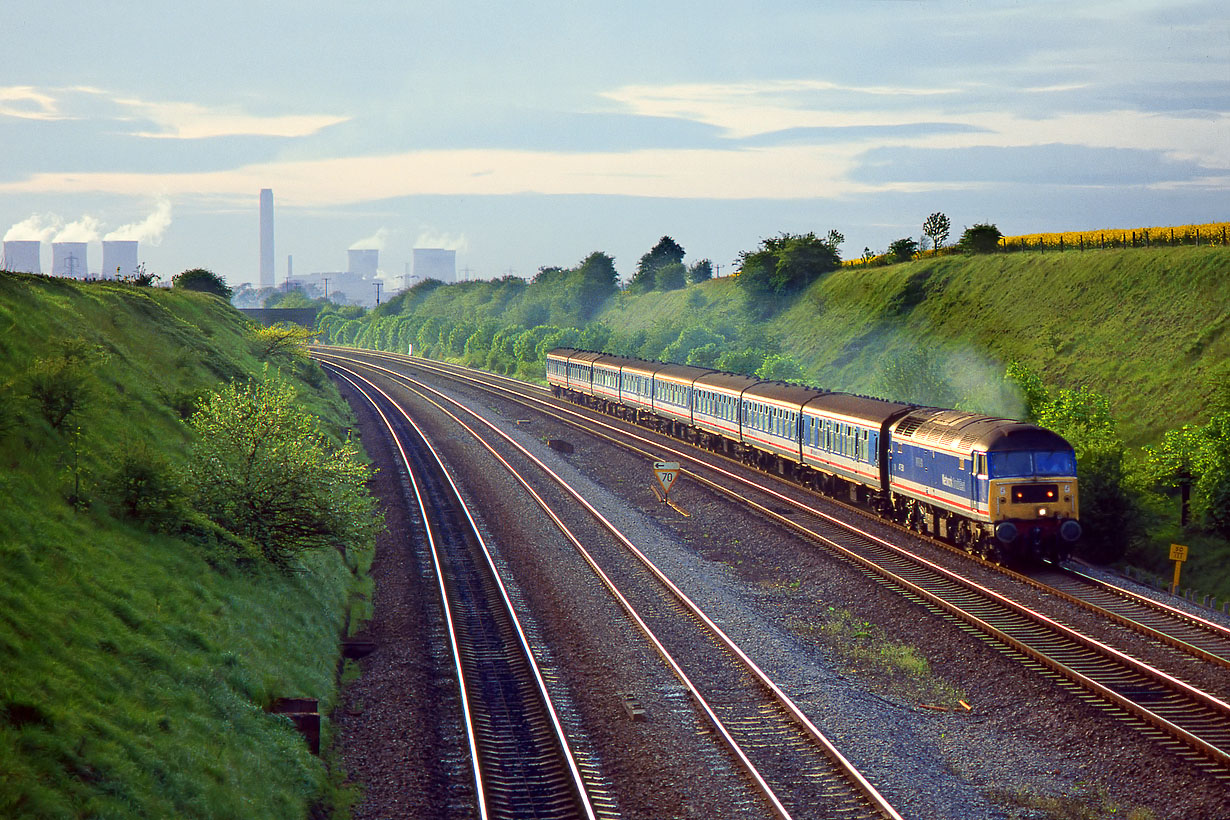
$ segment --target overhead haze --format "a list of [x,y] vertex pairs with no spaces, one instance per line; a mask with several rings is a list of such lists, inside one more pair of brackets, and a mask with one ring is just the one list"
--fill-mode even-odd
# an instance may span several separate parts
[[955,229],[988,220],[1007,234],[1225,220],[1230,180],[1230,20],[1220,2],[1021,2],[1009,4],[874,0],[839,3],[787,0],[762,7],[739,3],[540,3],[512,6],[426,2],[378,5],[355,15],[317,4],[220,2],[188,7],[136,1],[123,8],[10,0],[0,14],[7,49],[0,77],[0,220],[7,239],[138,238],[147,269],[165,276],[204,266],[238,284],[259,279],[258,191],[274,189],[279,281],[289,254],[297,272],[340,269],[359,236],[380,241],[382,269],[399,271],[415,246],[450,247],[476,276],[531,275],[541,266],[574,265],[595,249],[611,254],[625,279],[662,234],[674,237],[693,260],[708,256],[726,275],[738,254],[781,232],[841,230],[846,259],[920,233],[927,214],[944,211]]

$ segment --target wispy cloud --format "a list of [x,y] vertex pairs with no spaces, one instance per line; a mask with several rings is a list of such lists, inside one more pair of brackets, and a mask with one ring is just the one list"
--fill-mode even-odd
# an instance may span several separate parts
[[211,108],[194,103],[178,102],[152,102],[129,98],[117,98],[114,102],[130,111],[130,116],[151,121],[159,128],[155,130],[135,132],[135,136],[165,139],[200,139],[230,136],[255,136],[298,137],[309,136],[329,126],[345,122],[350,118],[330,115],[296,115],[262,116],[229,109]]
[[48,121],[82,119],[110,120],[114,122],[153,123],[154,129],[138,128],[129,134],[136,137],[187,140],[231,136],[303,137],[312,135],[327,127],[348,121],[350,117],[320,114],[264,115],[247,112],[236,106],[212,107],[192,102],[148,100],[114,94],[99,88],[78,85],[66,87],[0,86],[0,117]]
[[0,88],[0,116],[34,120],[50,120],[63,119],[64,115],[58,109],[57,99],[54,95],[30,86],[9,86]]
[[859,105],[859,99],[876,98],[876,105],[881,105],[886,97],[898,99],[914,107],[917,99],[959,94],[959,89],[952,87],[856,86],[820,80],[780,80],[742,83],[702,83],[651,85],[627,85],[601,95],[640,116],[684,119],[722,128],[732,139],[795,128],[870,126],[898,125],[916,120],[922,113],[875,110],[872,104]]

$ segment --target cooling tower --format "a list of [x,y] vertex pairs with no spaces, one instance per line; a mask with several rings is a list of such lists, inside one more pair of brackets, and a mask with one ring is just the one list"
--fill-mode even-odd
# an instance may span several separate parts
[[36,240],[3,241],[3,260],[1,260],[0,269],[16,272],[41,273],[40,254],[41,242]]
[[260,288],[269,288],[274,286],[274,233],[273,210],[273,195],[271,189],[260,189],[260,261],[259,284]]
[[456,250],[429,248],[416,248],[412,250],[414,273],[420,280],[434,279],[447,283],[452,283],[456,281]]
[[379,249],[350,249],[348,253],[349,260],[348,273],[357,274],[366,279],[376,278],[378,274],[378,265]]
[[137,272],[138,262],[138,242],[130,240],[103,240],[102,245],[102,258],[101,279],[114,279],[135,276]]
[[87,242],[53,242],[52,247],[52,275],[69,278],[84,279],[88,277],[87,256]]

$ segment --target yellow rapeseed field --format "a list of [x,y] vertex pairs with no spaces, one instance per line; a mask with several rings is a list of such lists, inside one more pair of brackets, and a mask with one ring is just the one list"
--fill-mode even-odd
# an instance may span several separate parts
[[1023,248],[1060,248],[1070,249],[1108,247],[1142,247],[1158,244],[1210,244],[1225,245],[1230,234],[1230,222],[1219,222],[1176,226],[1101,229],[1097,230],[1056,233],[1044,233],[1005,237],[1000,244],[1010,251]]
[[[1214,222],[1201,224],[1129,228],[1112,228],[1093,230],[1006,236],[1000,241],[1000,249],[1007,251],[1036,250],[1089,250],[1102,248],[1144,247],[1174,245],[1230,245],[1230,222]],[[843,266],[883,265],[892,263],[887,254],[843,260]],[[956,237],[951,237],[948,243],[939,253],[945,255],[955,252]],[[932,249],[918,254],[916,258],[936,255]]]

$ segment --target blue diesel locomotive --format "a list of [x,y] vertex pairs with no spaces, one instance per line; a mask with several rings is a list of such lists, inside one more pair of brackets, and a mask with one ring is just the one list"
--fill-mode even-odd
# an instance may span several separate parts
[[838,498],[859,504],[917,531],[939,537],[985,558],[1007,561],[1066,558],[1080,535],[1075,455],[1070,445],[1059,435],[1031,424],[954,410],[908,404],[770,381],[693,366],[666,364],[559,347],[546,355],[546,376],[554,394],[736,458]]

